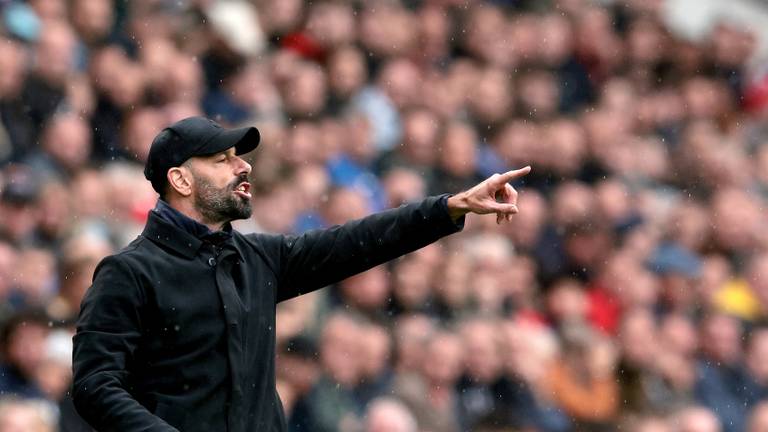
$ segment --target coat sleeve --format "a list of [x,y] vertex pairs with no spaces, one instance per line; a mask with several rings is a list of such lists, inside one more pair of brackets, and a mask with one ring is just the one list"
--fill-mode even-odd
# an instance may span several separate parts
[[131,362],[141,335],[141,310],[144,300],[141,288],[130,269],[119,257],[111,256],[102,261],[95,271],[93,284],[84,297],[73,342],[73,400],[78,413],[97,431],[126,431],[179,432],[174,428],[152,414],[134,399],[127,389],[128,372],[127,367]]
[[464,217],[457,222],[452,221],[448,213],[447,204],[448,195],[428,198],[419,203],[410,204],[371,215],[367,217],[323,230],[313,230],[298,236],[273,236],[270,240],[278,258],[275,265],[279,283],[276,301],[282,301],[325,286],[361,272],[430,244],[445,236],[459,231],[463,228]]

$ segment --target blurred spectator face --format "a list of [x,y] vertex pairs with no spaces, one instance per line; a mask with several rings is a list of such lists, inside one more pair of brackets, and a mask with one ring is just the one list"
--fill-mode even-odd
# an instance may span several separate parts
[[[188,102],[199,104],[204,92],[203,77],[203,72],[200,63],[192,57],[181,55],[173,56],[172,65],[168,70],[161,88],[165,101],[170,102]],[[235,96],[240,95],[236,91]]]
[[740,68],[751,58],[756,47],[757,39],[753,33],[746,29],[724,23],[716,26],[712,35],[712,44],[716,63],[723,66],[735,68]]
[[423,270],[421,261],[412,257],[408,257],[398,262],[394,272],[394,295],[397,300],[399,305],[403,307],[407,310],[417,310],[423,307],[431,295],[430,274]]
[[614,112],[618,112],[634,118],[638,95],[635,86],[629,79],[622,77],[615,77],[607,81],[603,87],[600,102],[600,106],[605,109]]
[[750,373],[755,380],[762,385],[768,384],[768,329],[763,328],[759,328],[750,335],[746,355],[746,364]]
[[417,432],[417,424],[415,419],[409,410],[399,401],[392,399],[377,399],[372,402],[368,409],[366,416],[366,432]]
[[585,220],[589,220],[589,217],[595,207],[595,198],[594,193],[591,188],[580,182],[574,181],[564,183],[555,190],[552,200],[552,218],[556,226],[563,227]]
[[165,83],[166,76],[170,73],[176,60],[182,56],[176,48],[170,39],[159,37],[154,37],[145,41],[138,48],[138,60],[144,68],[146,72],[148,81],[154,90],[159,92],[163,91],[162,87]]
[[364,164],[370,163],[377,155],[377,150],[373,141],[373,137],[371,125],[366,116],[354,114],[347,118],[346,125],[346,138],[344,141],[346,145],[345,151],[347,155]]
[[732,365],[739,361],[742,355],[741,346],[741,339],[742,329],[740,323],[736,318],[721,314],[717,314],[709,317],[705,320],[702,326],[701,345],[704,355],[710,359],[728,365]]
[[596,187],[596,194],[597,204],[600,214],[610,222],[614,226],[628,219],[632,214],[633,210],[629,191],[625,185],[617,180],[612,179],[599,182]]
[[543,390],[546,385],[546,378],[559,353],[558,339],[549,329],[538,324],[530,324],[523,321],[505,321],[501,328],[504,345],[504,360],[507,370],[515,376],[523,380],[537,391]]
[[683,94],[688,110],[689,116],[693,119],[713,119],[721,116],[722,113],[731,111],[731,97],[726,86],[722,83],[713,79],[701,76],[697,76],[685,81],[683,88]]
[[512,240],[516,248],[527,249],[533,248],[539,238],[542,229],[548,218],[547,207],[547,203],[540,193],[534,190],[527,190],[518,197],[518,207],[525,210],[516,215],[505,230]]
[[71,16],[73,24],[81,39],[86,43],[91,44],[101,42],[109,36],[114,20],[113,10],[111,2],[107,0],[75,0],[71,6],[72,10]]
[[302,63],[294,70],[285,86],[283,93],[283,99],[285,104],[285,108],[290,114],[303,117],[317,115],[325,107],[327,95],[327,85],[325,72],[318,65],[307,63]]
[[638,19],[633,22],[629,30],[628,39],[628,47],[630,60],[638,65],[647,65],[656,63],[662,59],[665,54],[665,49],[667,45],[664,35],[660,27],[655,22],[648,19]]
[[69,173],[77,172],[88,162],[91,149],[91,138],[90,129],[85,120],[75,114],[61,114],[53,117],[43,134],[42,143],[44,150]]
[[67,6],[64,0],[32,0],[28,2],[34,10],[36,14],[41,20],[46,22],[66,19]]
[[658,334],[653,317],[649,311],[645,309],[637,309],[625,315],[621,325],[619,336],[623,357],[632,366],[638,368],[651,368],[656,358],[656,350],[658,346]]
[[53,291],[55,276],[55,270],[56,262],[52,252],[46,249],[29,248],[21,251],[19,255],[16,270],[16,286],[23,295],[27,304],[38,306],[43,306]]
[[486,321],[471,321],[464,324],[460,329],[460,333],[465,351],[465,359],[466,371],[469,376],[481,383],[490,384],[497,378],[502,366],[501,361],[497,336],[498,334],[498,329],[493,323]]
[[32,400],[27,401],[17,400],[7,400],[0,403],[0,432],[54,432],[56,429],[54,420],[55,416],[47,406],[40,402]]
[[107,192],[103,187],[103,178],[101,173],[95,170],[86,169],[79,172],[70,182],[70,186],[73,197],[78,197],[73,209],[75,216],[84,220],[101,217],[106,215],[108,211],[108,205]]
[[320,152],[316,143],[317,138],[319,135],[319,128],[317,124],[309,121],[302,121],[295,124],[290,131],[284,146],[282,146],[281,151],[284,161],[293,166],[300,166],[307,163],[318,161],[320,157]]
[[73,66],[74,52],[76,39],[69,25],[63,22],[52,22],[45,25],[38,41],[35,53],[35,61],[36,69],[40,76],[50,83],[59,86],[63,85]]
[[328,48],[345,45],[353,42],[355,35],[355,17],[351,5],[344,3],[326,2],[328,3],[318,3],[311,5],[309,10],[306,27],[309,35],[323,46]]
[[558,106],[560,98],[559,89],[554,76],[549,72],[542,70],[538,70],[527,73],[521,77],[517,85],[518,91],[518,101],[523,116],[536,119],[546,119],[551,117],[557,113]]
[[675,242],[692,251],[700,250],[702,246],[710,236],[710,220],[708,212],[700,205],[692,201],[686,201],[675,207],[668,227]]
[[391,355],[391,342],[389,334],[385,328],[373,325],[363,329],[362,339],[360,340],[361,346],[361,373],[364,378],[375,379],[386,371]]
[[360,353],[360,341],[363,336],[359,325],[349,318],[342,315],[335,315],[328,319],[323,329],[320,352],[322,365],[329,375],[340,384],[346,387],[353,387],[361,376]]
[[721,427],[716,416],[708,409],[700,407],[691,407],[693,408],[688,408],[679,413],[675,422],[677,424],[679,432],[721,432]]
[[95,268],[102,259],[113,252],[113,246],[104,238],[84,233],[69,238],[63,244],[61,250],[61,259],[59,265],[59,295],[68,302],[71,309],[68,313],[77,312],[82,298],[91,282]]
[[21,324],[17,324],[10,331],[5,348],[5,362],[10,365],[16,368],[28,379],[33,379],[45,356],[46,342],[48,334],[48,329],[41,323],[31,321],[27,321]]
[[563,119],[555,121],[543,128],[543,134],[548,146],[544,149],[546,154],[542,155],[545,163],[556,173],[564,177],[572,177],[577,175],[582,166],[587,155],[587,150],[585,136],[583,129],[579,124],[573,121]]
[[[716,295],[720,290],[732,277],[732,272],[731,265],[723,255],[719,254],[712,254],[704,257],[702,264],[701,275],[696,288],[698,292],[705,304],[713,304]],[[753,291],[762,302],[761,292],[754,286],[752,286]]]
[[377,80],[377,85],[390,99],[395,106],[401,110],[414,104],[419,99],[420,89],[422,78],[420,73],[416,66],[410,61],[404,58],[396,58],[386,63],[383,68]]
[[512,65],[514,61],[513,52],[502,36],[506,32],[508,24],[504,15],[500,9],[493,5],[482,3],[471,9],[467,21],[463,26],[466,30],[464,44],[467,50],[481,60],[497,66],[506,67]]
[[749,421],[747,432],[763,432],[768,430],[768,402],[762,402],[757,404],[752,410]]
[[124,123],[122,141],[125,148],[129,154],[133,156],[136,160],[142,163],[146,161],[152,141],[157,134],[167,125],[163,113],[152,108],[141,108],[133,111],[126,119]]
[[535,164],[538,162],[545,164],[547,159],[556,157],[552,153],[548,153],[546,147],[541,145],[542,138],[541,133],[542,128],[534,123],[523,120],[514,120],[505,124],[500,132],[494,139],[494,144],[500,157],[507,162],[509,166],[524,166],[532,162]]
[[22,46],[18,43],[9,39],[0,39],[0,68],[3,72],[0,76],[0,99],[12,98],[18,95],[24,80],[26,74],[27,60]]
[[474,174],[476,162],[476,145],[478,139],[475,130],[471,127],[462,123],[451,123],[446,129],[442,143],[440,157],[440,166],[447,172],[458,177],[468,177]]
[[359,38],[365,47],[373,54],[381,58],[385,58],[408,54],[412,51],[418,40],[417,24],[416,17],[398,3],[385,1],[366,2],[359,24]]
[[302,20],[303,14],[302,12],[303,4],[302,0],[287,0],[276,2],[269,0],[259,0],[257,2],[260,21],[261,25],[265,32],[274,35],[284,35],[296,29]]
[[394,326],[397,367],[401,371],[417,370],[424,363],[424,359],[426,354],[425,347],[426,342],[431,338],[434,331],[434,325],[430,319],[425,315],[421,314],[415,314],[411,315],[404,315],[397,319]]
[[40,199],[40,213],[39,228],[43,235],[50,239],[61,238],[70,227],[73,221],[72,216],[70,190],[63,184],[57,181],[47,181],[42,188]]
[[352,305],[367,310],[378,310],[385,306],[390,293],[388,276],[385,267],[379,266],[365,272],[351,277],[340,283],[340,288],[347,302]]
[[461,374],[462,366],[463,351],[466,347],[459,338],[452,334],[448,333],[438,333],[426,344],[426,358],[430,360],[424,363],[423,368],[423,372],[430,385],[434,387],[443,387],[452,388]]
[[673,432],[672,426],[666,421],[662,419],[658,418],[648,418],[646,419],[642,419],[628,429],[629,432]]
[[665,350],[670,350],[675,351],[686,357],[692,357],[698,348],[698,335],[691,320],[684,315],[678,314],[672,314],[665,317],[661,323],[660,332],[661,343]]
[[368,78],[368,72],[362,52],[357,48],[353,46],[344,46],[333,53],[329,60],[328,71],[329,83],[331,91],[337,96],[343,99],[347,99],[355,95],[365,84]]
[[448,255],[436,276],[438,279],[436,286],[435,293],[445,305],[449,306],[453,310],[460,311],[466,307],[470,295],[469,290],[470,279],[473,273],[473,268],[472,263],[468,256],[461,252],[457,251],[457,253]]
[[604,76],[621,63],[623,52],[622,42],[613,30],[612,17],[605,8],[582,6],[576,15],[577,19],[576,32],[577,50],[584,56],[591,59],[595,64],[595,69]]
[[522,62],[530,62],[536,59],[542,54],[545,59],[549,56],[545,53],[541,50],[553,51],[557,51],[558,42],[553,43],[551,47],[543,47],[548,43],[543,41],[540,35],[540,31],[551,31],[551,29],[543,29],[539,20],[535,15],[522,13],[516,13],[511,18],[511,22],[508,28],[508,34],[511,41],[511,49],[513,54],[516,59]]
[[490,125],[497,124],[504,120],[508,115],[513,105],[513,97],[511,84],[507,74],[504,69],[486,68],[477,75],[475,85],[473,91],[469,93],[468,107],[474,119],[479,123],[483,125]]
[[550,315],[555,322],[560,324],[567,325],[570,323],[584,323],[588,305],[583,286],[577,281],[570,279],[564,279],[556,282],[550,287],[547,297],[547,308]]
[[322,206],[321,211],[324,220],[330,225],[339,225],[351,220],[361,218],[370,212],[367,201],[361,193],[355,190],[346,188],[340,188],[331,192],[327,202]]
[[36,372],[36,380],[38,385],[49,400],[56,401],[60,401],[71,385],[72,379],[72,364],[71,359],[72,345],[71,341],[75,331],[63,330],[54,330],[48,334],[46,341],[45,356],[40,366]]
[[440,128],[439,120],[432,112],[425,110],[414,110],[406,114],[403,120],[403,143],[402,150],[406,158],[412,163],[418,165],[430,165],[435,161],[436,155],[436,141]]
[[283,233],[291,231],[293,222],[298,212],[298,207],[295,201],[295,189],[289,185],[285,184],[278,184],[266,193],[259,195],[254,198],[254,209],[253,216],[266,231],[276,233]]
[[413,170],[405,168],[395,168],[387,173],[383,180],[383,184],[387,198],[387,206],[393,208],[405,203],[414,202],[421,199],[426,196],[426,185],[423,177]]
[[452,22],[444,10],[439,7],[433,7],[425,6],[419,11],[418,18],[419,22],[418,27],[420,31],[420,44],[423,54],[429,59],[438,61],[448,56],[448,40],[450,36]]
[[553,14],[545,15],[539,22],[540,42],[540,47],[539,56],[546,65],[557,67],[565,63],[572,56],[573,44],[573,29],[568,19],[561,15]]
[[290,353],[281,353],[276,364],[278,377],[284,379],[299,396],[307,394],[315,383],[320,372],[318,365],[314,359],[288,354]]
[[605,227],[593,222],[586,221],[580,222],[567,226],[565,230],[564,241],[564,250],[571,265],[579,266],[588,270],[593,270],[603,263],[606,252],[609,249],[612,242],[612,237],[610,231]]
[[711,223],[715,228],[714,233],[716,242],[728,251],[745,250],[752,250],[756,238],[755,233],[762,232],[762,219],[760,207],[763,202],[755,200],[757,197],[743,190],[734,188],[729,188],[717,191],[712,199],[711,212],[713,219]]

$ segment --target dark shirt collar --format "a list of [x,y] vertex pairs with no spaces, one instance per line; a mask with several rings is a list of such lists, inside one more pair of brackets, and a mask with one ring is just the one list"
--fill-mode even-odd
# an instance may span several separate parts
[[221,243],[231,238],[232,234],[232,227],[229,222],[225,223],[220,231],[213,231],[205,225],[185,215],[161,199],[158,199],[157,204],[153,210],[161,219],[169,223],[175,227],[196,238],[203,241],[215,244]]

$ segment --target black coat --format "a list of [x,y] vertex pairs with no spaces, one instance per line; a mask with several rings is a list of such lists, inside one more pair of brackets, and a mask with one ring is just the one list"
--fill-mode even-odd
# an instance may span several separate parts
[[275,304],[330,284],[424,246],[461,229],[462,223],[454,224],[447,214],[445,195],[391,210],[325,230],[311,231],[299,236],[233,233],[232,237],[220,246],[201,241],[151,212],[144,232],[125,249],[102,260],[95,273],[93,284],[84,297],[74,340],[73,365],[74,375],[73,396],[78,412],[98,431],[286,431],[285,417],[275,387]]

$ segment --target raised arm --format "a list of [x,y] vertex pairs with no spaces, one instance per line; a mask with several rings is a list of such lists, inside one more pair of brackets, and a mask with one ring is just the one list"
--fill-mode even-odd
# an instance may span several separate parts
[[86,293],[77,324],[77,332],[73,339],[73,371],[74,375],[73,398],[78,413],[97,431],[126,431],[179,432],[174,428],[155,416],[133,398],[126,388],[128,377],[127,366],[131,360],[141,336],[141,306],[144,302],[140,289],[129,268],[114,257],[108,257],[97,268],[92,286]]
[[517,211],[517,192],[507,183],[530,172],[530,166],[522,169],[494,175],[471,189],[452,196],[446,195],[428,198],[421,202],[382,212],[326,230],[312,230],[300,236],[280,236],[267,239],[277,251],[275,264],[279,279],[278,302],[328,285],[425,246],[445,236],[462,230],[466,213],[488,214],[497,213],[497,222],[510,219]]

